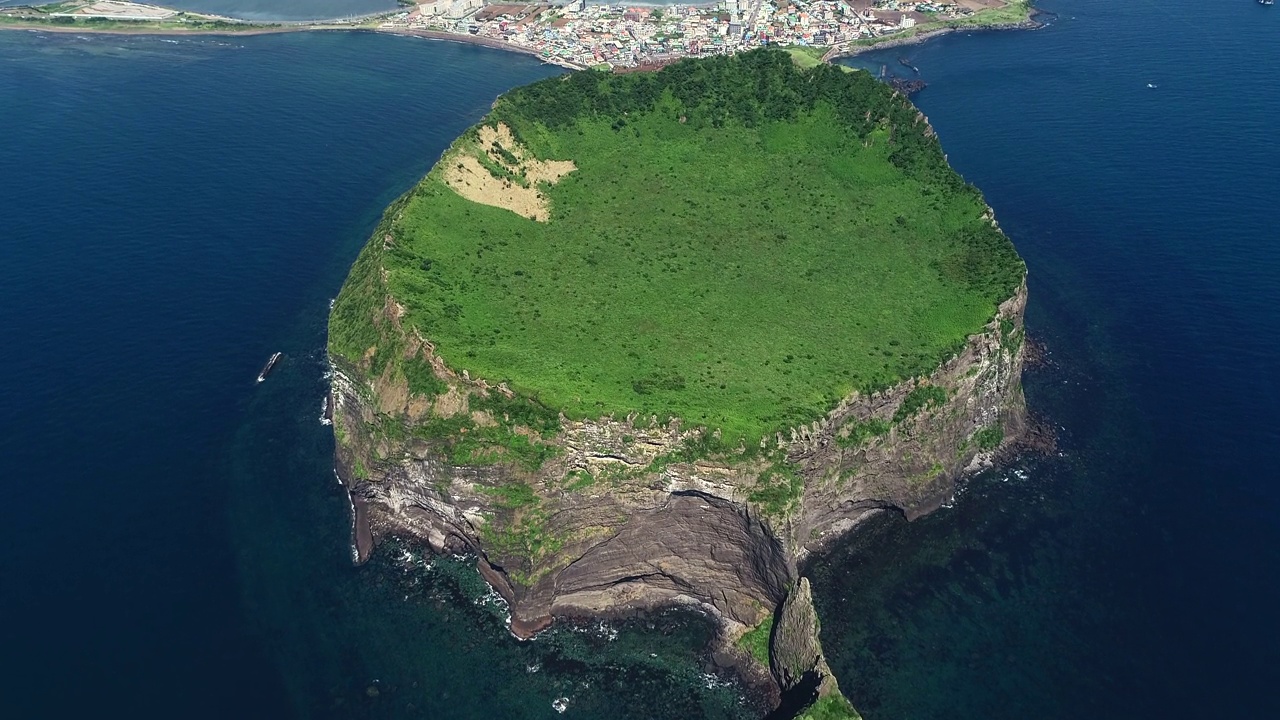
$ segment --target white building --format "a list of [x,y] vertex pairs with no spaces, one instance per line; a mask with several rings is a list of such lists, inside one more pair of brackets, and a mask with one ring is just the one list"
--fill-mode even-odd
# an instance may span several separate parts
[[453,20],[461,19],[471,14],[480,9],[483,5],[483,0],[452,0],[449,7],[446,17]]
[[419,3],[418,8],[420,15],[425,18],[429,18],[444,15],[448,10],[451,4],[452,0],[426,0],[426,2]]

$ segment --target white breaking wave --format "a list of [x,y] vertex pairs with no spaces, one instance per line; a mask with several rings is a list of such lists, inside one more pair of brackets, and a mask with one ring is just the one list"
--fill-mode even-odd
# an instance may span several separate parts
[[724,687],[729,687],[734,686],[732,682],[712,673],[702,673],[701,677],[702,683],[704,688],[709,690]]

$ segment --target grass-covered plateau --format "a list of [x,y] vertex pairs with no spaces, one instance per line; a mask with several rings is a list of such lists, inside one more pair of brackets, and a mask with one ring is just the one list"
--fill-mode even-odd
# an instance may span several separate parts
[[911,103],[868,75],[819,64],[801,69],[786,51],[763,50],[734,56],[678,63],[653,73],[578,72],[515,89],[502,97],[482,123],[458,140],[421,183],[392,208],[357,262],[331,316],[331,352],[375,377],[397,363],[422,395],[440,391],[421,359],[404,359],[402,339],[381,322],[390,298],[402,308],[398,326],[429,340],[448,367],[508,387],[540,406],[576,419],[633,413],[672,417],[722,432],[724,444],[754,443],[760,436],[817,418],[853,391],[871,391],[931,372],[994,316],[998,304],[1015,292],[1025,268],[1007,238],[992,224],[982,195],[948,166],[932,129]]

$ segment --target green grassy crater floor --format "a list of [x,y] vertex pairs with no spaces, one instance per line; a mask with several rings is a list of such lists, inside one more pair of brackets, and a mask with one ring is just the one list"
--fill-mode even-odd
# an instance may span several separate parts
[[[987,209],[980,193],[954,175],[913,107],[864,73],[848,73],[826,66],[800,70],[784,52],[768,51],[643,74],[581,73],[515,90],[502,99],[486,122],[506,122],[537,158],[574,161],[578,169],[544,190],[551,203],[548,223],[464,199],[445,185],[439,164],[413,192],[391,230],[395,243],[368,247],[386,271],[386,290],[408,309],[404,320],[432,341],[449,366],[514,388],[572,417],[631,412],[676,417],[746,439],[818,417],[848,392],[882,387],[931,370],[988,321],[1021,280],[1023,265],[1006,238],[982,217]],[[349,327],[384,304],[367,279],[360,288],[345,290],[333,317],[334,350],[354,360],[366,353],[368,329]],[[349,286],[374,268],[368,256],[358,263]]]

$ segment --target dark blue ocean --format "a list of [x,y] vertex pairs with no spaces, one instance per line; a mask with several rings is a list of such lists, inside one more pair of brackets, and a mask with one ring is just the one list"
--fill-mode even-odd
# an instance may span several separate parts
[[[0,32],[0,461],[5,480],[0,561],[0,704],[6,717],[117,716],[153,717],[748,718],[756,711],[702,656],[708,626],[676,613],[609,627],[563,627],[528,644],[513,640],[467,564],[389,546],[364,568],[349,565],[347,504],[330,471],[331,434],[320,422],[326,308],[377,217],[502,90],[558,72],[527,57],[450,43],[356,33],[200,38],[149,38]],[[1280,386],[1275,375],[1280,354],[1280,139],[1280,11],[1245,0],[1224,3],[1047,1],[1055,15],[1043,31],[955,35],[858,59],[857,64],[909,75],[899,57],[918,67],[930,86],[915,98],[937,129],[954,166],[981,188],[1030,267],[1029,331],[1044,353],[1026,379],[1031,408],[1058,429],[1058,451],[970,481],[953,506],[912,524],[886,515],[811,564],[827,650],[842,686],[868,718],[1280,717]],[[251,11],[278,18],[352,14],[382,7],[377,1],[246,0]],[[265,384],[253,378],[274,350],[287,357]]]

